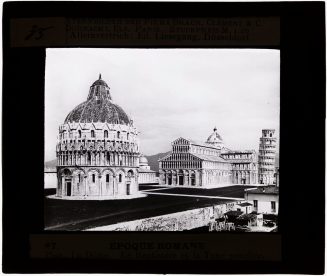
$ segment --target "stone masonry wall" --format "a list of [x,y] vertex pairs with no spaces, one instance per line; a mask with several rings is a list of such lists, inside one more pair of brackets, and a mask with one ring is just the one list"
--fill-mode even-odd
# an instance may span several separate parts
[[86,229],[89,231],[179,231],[188,230],[208,225],[211,220],[221,217],[226,212],[230,210],[235,210],[235,205],[239,202],[233,202],[224,204],[201,208],[159,216],[137,220],[119,223],[111,225],[103,226],[90,229]]

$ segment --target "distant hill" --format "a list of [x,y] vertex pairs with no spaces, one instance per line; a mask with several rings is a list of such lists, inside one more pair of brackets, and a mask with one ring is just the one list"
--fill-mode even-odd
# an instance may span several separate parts
[[46,161],[44,165],[45,170],[55,170],[57,161],[55,158],[54,160]]
[[148,160],[148,165],[150,166],[151,170],[156,171],[158,172],[159,170],[159,166],[158,159],[159,159],[171,153],[171,151],[163,153],[157,153],[159,154],[149,156],[145,156]]

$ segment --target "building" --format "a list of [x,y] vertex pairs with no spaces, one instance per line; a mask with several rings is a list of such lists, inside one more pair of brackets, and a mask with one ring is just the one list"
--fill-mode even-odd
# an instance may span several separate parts
[[44,173],[44,188],[47,189],[52,189],[57,188],[57,171],[55,170],[45,170]]
[[274,179],[274,183],[278,188],[279,186],[279,167],[275,167]]
[[213,188],[228,184],[256,184],[258,179],[257,174],[257,156],[255,150],[245,151],[233,151],[225,147],[223,140],[215,127],[213,132],[208,138],[205,143],[195,141],[183,138],[179,138],[172,142],[172,153],[159,160],[159,184],[164,185],[204,188]]
[[274,184],[275,176],[274,178],[275,168],[276,145],[275,129],[265,129],[263,130],[262,131],[262,137],[260,138],[259,151],[258,161],[259,171],[258,170],[259,176],[259,183],[269,185]]
[[253,204],[252,204],[248,202],[240,202],[242,203],[238,203],[235,205],[236,211],[240,211],[246,214],[248,214],[252,212]]
[[56,149],[57,163],[57,174],[58,182],[56,196],[67,199],[79,198],[88,199],[123,198],[135,196],[138,192],[139,143],[138,136],[138,132],[132,121],[122,108],[113,102],[109,87],[106,82],[102,80],[100,74],[99,79],[92,84],[89,90],[87,100],[75,107],[67,116],[63,124],[59,126],[59,135]]
[[279,204],[279,187],[273,186],[263,186],[265,187],[260,187],[256,189],[250,189],[245,191],[245,200],[249,203],[253,204],[253,211],[258,212],[256,213],[271,214],[278,214]]
[[254,184],[258,183],[258,164],[257,153],[253,150],[248,150],[246,151],[231,151],[221,154],[221,157],[230,162],[232,166],[232,184]]
[[158,183],[158,180],[156,176],[156,172],[152,170],[148,164],[148,161],[146,157],[145,156],[141,156],[139,160],[139,166],[138,173],[139,177],[138,179],[139,184],[151,184]]

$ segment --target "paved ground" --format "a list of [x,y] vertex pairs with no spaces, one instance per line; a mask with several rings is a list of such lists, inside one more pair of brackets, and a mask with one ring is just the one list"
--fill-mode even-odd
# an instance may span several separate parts
[[[104,201],[62,200],[45,198],[44,204],[45,210],[45,226],[46,230],[71,230],[75,231],[127,221],[162,215],[171,213],[231,202],[244,197],[244,189],[251,186],[238,186],[209,189],[194,189],[161,187],[157,185],[140,185],[140,190],[149,195],[144,198],[131,199],[125,200]],[[53,194],[56,190],[46,190],[45,195]]]

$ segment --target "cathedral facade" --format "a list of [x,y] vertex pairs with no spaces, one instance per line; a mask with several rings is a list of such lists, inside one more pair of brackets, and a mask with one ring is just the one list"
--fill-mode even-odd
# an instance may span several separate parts
[[63,124],[59,126],[59,135],[56,149],[57,163],[57,174],[58,182],[56,194],[57,197],[68,199],[79,198],[85,199],[128,198],[138,195],[139,140],[138,132],[131,119],[120,106],[114,103],[111,96],[110,89],[106,82],[102,80],[100,75],[98,79],[90,87],[87,100],[76,107],[68,114]]
[[215,127],[213,132],[208,138],[205,143],[193,141],[189,139],[179,138],[172,142],[172,152],[167,156],[159,160],[159,184],[166,185],[202,188],[213,188],[228,184],[258,184],[258,174],[257,155],[254,150],[244,151],[233,151],[225,147],[223,140]]

